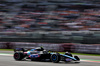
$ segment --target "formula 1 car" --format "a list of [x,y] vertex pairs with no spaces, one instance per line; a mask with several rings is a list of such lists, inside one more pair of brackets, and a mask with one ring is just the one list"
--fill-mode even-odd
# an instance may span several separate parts
[[46,50],[45,51],[43,47],[39,47],[34,49],[29,50],[22,48],[18,48],[14,49],[14,55],[13,56],[15,60],[19,61],[25,59],[31,59],[31,61],[50,61],[56,63],[60,62],[58,61],[62,61],[69,62],[74,61],[79,63],[80,60],[78,56],[74,56],[73,58],[73,55],[71,53],[67,52],[64,53],[66,54],[61,54],[57,52],[51,52]]

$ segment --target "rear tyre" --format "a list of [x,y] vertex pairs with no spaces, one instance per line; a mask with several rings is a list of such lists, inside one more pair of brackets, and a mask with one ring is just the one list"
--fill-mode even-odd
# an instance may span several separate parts
[[25,57],[23,53],[21,53],[15,52],[13,57],[14,57],[15,60],[19,61],[23,59]]
[[58,54],[55,54],[51,55],[51,61],[55,63],[58,63],[60,60],[60,55]]

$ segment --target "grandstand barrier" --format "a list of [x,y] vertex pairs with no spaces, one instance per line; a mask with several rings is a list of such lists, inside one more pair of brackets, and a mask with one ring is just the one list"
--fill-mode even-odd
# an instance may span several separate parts
[[75,44],[74,47],[74,49],[75,47],[74,52],[79,53],[87,53],[100,54],[100,44]]
[[0,42],[28,42],[41,43],[66,43],[71,42],[71,39],[62,39],[56,38],[58,39],[52,38],[48,39],[50,38],[0,38]]
[[3,49],[8,49],[21,48],[25,48],[30,49],[42,46],[45,48],[43,49],[54,51],[58,51],[63,52],[64,51],[68,51],[72,52],[72,50],[71,49],[73,45],[70,45],[70,43],[35,43],[21,42],[4,42],[6,43],[1,42],[0,44],[0,48]]
[[83,44],[69,43],[36,43],[22,42],[0,42],[0,49],[10,49],[19,48],[23,48],[32,49],[33,47],[33,49],[37,47],[43,46],[45,48],[43,49],[54,51],[66,52],[66,51],[70,52],[81,53],[87,53],[100,54],[100,44]]
[[0,42],[0,49],[4,49],[7,48],[6,42]]
[[18,42],[13,42],[9,45],[14,47],[10,48],[12,49],[17,48],[25,48],[30,49],[42,46],[45,48],[43,49],[54,51],[63,51],[63,47],[62,49],[61,44],[49,43],[30,43]]

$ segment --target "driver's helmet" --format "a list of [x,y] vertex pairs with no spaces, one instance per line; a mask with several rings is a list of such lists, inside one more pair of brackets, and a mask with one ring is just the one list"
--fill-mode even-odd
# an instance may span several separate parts
[[41,47],[34,48],[38,51],[43,51],[45,49],[42,47]]
[[69,55],[70,53],[69,52],[65,52],[65,55]]
[[72,57],[72,54],[68,52],[64,52],[66,53],[64,54]]

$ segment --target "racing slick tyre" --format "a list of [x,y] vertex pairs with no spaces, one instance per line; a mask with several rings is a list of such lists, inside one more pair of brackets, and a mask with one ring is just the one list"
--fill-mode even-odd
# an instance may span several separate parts
[[60,55],[58,54],[55,54],[51,55],[51,61],[55,63],[58,63],[60,60]]
[[80,58],[78,56],[74,56],[75,60],[76,59],[75,63],[80,63]]
[[74,56],[75,59],[77,59],[77,61],[80,61],[80,58],[78,56]]
[[21,53],[15,52],[13,58],[14,56],[14,59],[18,61],[22,60],[25,56],[24,57],[23,53]]

